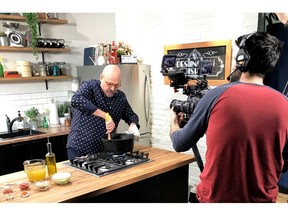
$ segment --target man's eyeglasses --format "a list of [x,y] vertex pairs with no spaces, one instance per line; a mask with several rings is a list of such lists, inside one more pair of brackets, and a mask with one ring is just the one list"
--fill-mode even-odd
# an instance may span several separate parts
[[116,89],[118,89],[121,85],[121,83],[115,84],[107,81],[104,76],[102,76],[106,84],[109,88],[114,87]]

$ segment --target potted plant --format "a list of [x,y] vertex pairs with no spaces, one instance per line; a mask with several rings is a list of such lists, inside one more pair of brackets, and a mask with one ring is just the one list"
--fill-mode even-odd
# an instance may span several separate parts
[[63,125],[65,124],[65,120],[66,118],[64,114],[67,113],[68,113],[68,106],[64,103],[62,103],[58,105],[58,113],[60,124]]
[[38,128],[38,121],[37,117],[39,113],[39,110],[37,108],[33,107],[25,111],[24,112],[25,116],[28,118],[29,118],[31,129],[35,130],[36,129]]
[[33,55],[37,57],[35,58],[38,59],[38,54],[37,49],[39,33],[38,31],[39,29],[38,14],[36,13],[23,13],[24,18],[25,17],[27,25],[28,25],[29,30],[31,38],[30,39],[30,45],[32,49]]

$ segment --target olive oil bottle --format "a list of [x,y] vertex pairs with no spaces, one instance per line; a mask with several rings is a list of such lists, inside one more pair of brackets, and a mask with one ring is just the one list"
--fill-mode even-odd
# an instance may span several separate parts
[[46,163],[48,172],[48,176],[50,177],[54,174],[57,173],[56,161],[56,157],[54,153],[52,151],[52,145],[49,141],[49,137],[48,139],[47,146],[47,151],[48,151],[46,155]]

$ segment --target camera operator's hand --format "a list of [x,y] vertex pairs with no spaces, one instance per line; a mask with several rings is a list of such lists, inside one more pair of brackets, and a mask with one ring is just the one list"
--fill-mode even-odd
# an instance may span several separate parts
[[170,110],[171,115],[170,130],[170,135],[173,131],[180,130],[179,121],[179,117],[173,110],[173,106]]

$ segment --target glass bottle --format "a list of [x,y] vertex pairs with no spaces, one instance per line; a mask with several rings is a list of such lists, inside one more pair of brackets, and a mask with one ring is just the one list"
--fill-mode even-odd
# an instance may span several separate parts
[[4,77],[4,72],[3,67],[0,60],[0,77]]
[[44,113],[42,121],[42,127],[44,128],[48,128],[49,127],[47,117]]
[[47,146],[47,151],[48,151],[45,157],[46,159],[46,163],[48,172],[48,176],[50,177],[54,174],[57,173],[56,161],[56,157],[54,153],[52,151],[52,145],[49,141],[49,137],[48,139]]
[[60,75],[66,75],[66,71],[65,62],[60,62],[59,65],[60,71]]

